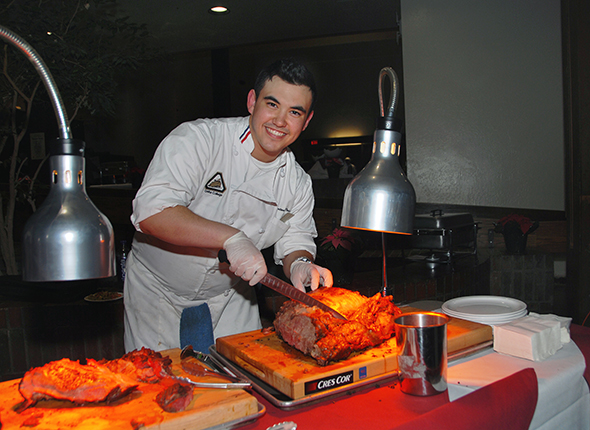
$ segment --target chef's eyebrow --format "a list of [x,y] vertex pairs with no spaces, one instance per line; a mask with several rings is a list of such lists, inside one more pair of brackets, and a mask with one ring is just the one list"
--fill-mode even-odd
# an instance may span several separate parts
[[[290,108],[296,110],[300,111],[304,114],[308,113],[307,112],[307,110],[301,106],[293,106]],[[271,96],[265,96],[264,98],[265,100],[269,100],[275,102],[275,103],[280,105],[280,103],[275,97]]]

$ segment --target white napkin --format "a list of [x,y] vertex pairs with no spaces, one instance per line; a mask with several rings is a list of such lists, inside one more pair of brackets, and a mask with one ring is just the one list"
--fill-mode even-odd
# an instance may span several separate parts
[[506,324],[498,325],[493,326],[494,350],[498,352],[534,361],[541,361],[556,353],[562,347],[561,332],[561,322],[553,318],[537,315],[530,315],[512,321]]
[[570,326],[573,318],[567,317],[563,317],[552,314],[547,314],[541,315],[536,313],[530,312],[529,315],[534,316],[539,318],[543,318],[551,320],[555,320],[560,322],[561,330],[561,340],[562,344],[570,342]]

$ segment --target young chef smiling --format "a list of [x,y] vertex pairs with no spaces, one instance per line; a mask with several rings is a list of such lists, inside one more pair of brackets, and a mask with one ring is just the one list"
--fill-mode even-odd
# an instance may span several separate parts
[[[207,303],[211,313],[215,337],[259,329],[261,324],[253,285],[257,284],[268,271],[260,250],[274,245],[274,259],[296,287],[303,291],[307,285],[314,291],[319,285],[332,286],[332,275],[329,270],[311,263],[317,250],[313,239],[317,236],[313,215],[314,198],[310,178],[297,163],[289,148],[312,119],[316,93],[314,79],[306,67],[293,60],[280,60],[262,70],[247,98],[249,117],[195,120],[180,125],[165,138],[157,149],[135,198],[131,219],[137,230],[127,264],[124,293],[125,311],[125,349],[129,351],[145,346],[157,351],[180,346],[179,326],[183,309]],[[217,254],[221,248],[226,251],[230,265],[218,263]]]

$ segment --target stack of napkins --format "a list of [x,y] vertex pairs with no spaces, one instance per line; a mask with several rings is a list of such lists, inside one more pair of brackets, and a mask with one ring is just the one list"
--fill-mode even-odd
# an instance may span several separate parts
[[[495,351],[506,354],[534,361],[541,361],[556,353],[562,347],[562,343],[569,343],[569,326],[571,322],[571,318],[560,317],[553,315],[541,315],[532,313],[527,316],[512,321],[506,324],[493,326],[493,345]],[[565,334],[561,333],[565,330]]]
[[536,313],[530,312],[529,315],[549,320],[559,321],[561,329],[561,340],[562,344],[570,342],[570,326],[573,318],[567,317],[563,317],[551,314],[540,315]]

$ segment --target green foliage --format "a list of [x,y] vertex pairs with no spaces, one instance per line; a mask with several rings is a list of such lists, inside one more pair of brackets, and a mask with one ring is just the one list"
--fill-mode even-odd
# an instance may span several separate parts
[[[116,110],[117,84],[123,74],[136,68],[143,62],[156,56],[150,36],[144,25],[135,24],[117,14],[117,0],[0,0],[0,24],[23,39],[42,59],[54,80],[66,110],[69,122],[85,115],[114,115]],[[7,193],[4,186],[0,186],[0,252],[6,273],[12,276],[18,272],[13,232],[16,204],[27,201],[35,211],[35,180],[40,164],[34,175],[28,176],[21,170],[29,163],[26,155],[20,153],[19,146],[27,132],[32,111],[50,112],[49,105],[53,106],[37,71],[22,51],[0,39],[0,184],[8,183]]]
[[[116,16],[117,0],[15,0],[7,2],[3,0],[6,4],[0,7],[0,24],[20,36],[35,49],[53,75],[69,116],[73,118],[82,108],[86,113],[114,115],[118,77],[156,54],[150,46],[150,36],[145,26],[129,22],[128,18]],[[37,72],[23,54],[10,47],[8,54],[8,72],[24,94],[28,94],[39,79]],[[10,87],[4,78],[0,88],[3,104],[12,97]],[[48,98],[44,90],[39,92],[38,99],[47,103]]]

